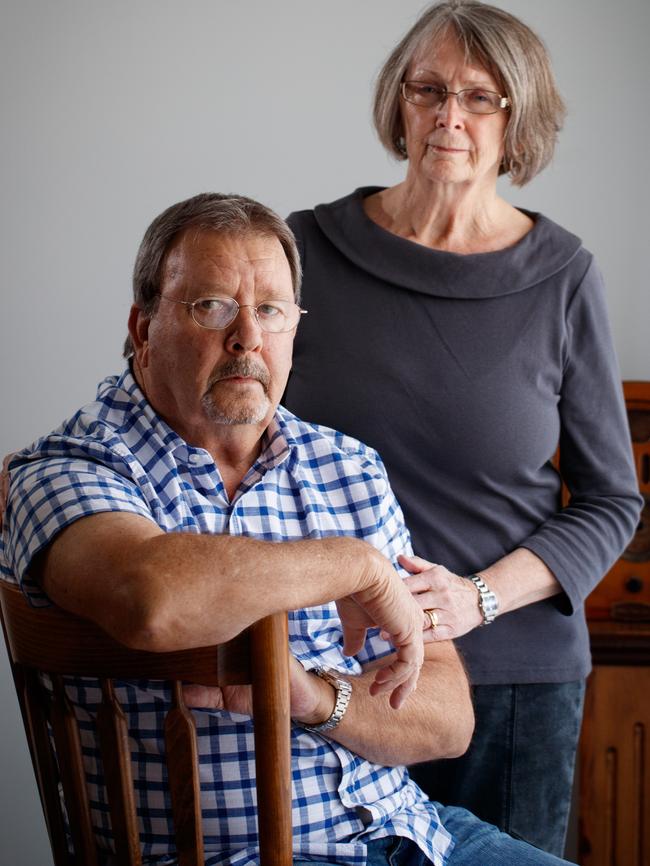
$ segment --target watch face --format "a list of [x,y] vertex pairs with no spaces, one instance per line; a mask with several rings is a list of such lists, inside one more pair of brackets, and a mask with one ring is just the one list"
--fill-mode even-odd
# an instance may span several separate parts
[[479,594],[478,603],[484,620],[484,624],[490,624],[495,620],[498,612],[498,602],[496,596],[488,587],[482,579],[477,575],[472,575],[468,577],[476,586]]
[[491,591],[487,591],[481,594],[481,605],[485,620],[491,623],[496,617],[498,606],[496,596]]

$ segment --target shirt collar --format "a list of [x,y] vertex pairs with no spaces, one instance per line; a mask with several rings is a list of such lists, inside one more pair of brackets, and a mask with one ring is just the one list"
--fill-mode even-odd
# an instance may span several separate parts
[[[114,401],[119,398],[119,391],[123,392],[128,401],[137,409],[143,420],[149,427],[152,435],[166,446],[169,450],[186,454],[189,447],[185,440],[159,416],[149,402],[137,382],[130,364],[119,379],[111,378],[99,384],[97,395],[97,400],[103,400],[109,389],[113,392],[110,397]],[[297,442],[289,430],[286,416],[294,417],[286,410],[279,405],[262,437],[262,448],[256,464],[260,469],[267,471],[283,463],[297,447]]]

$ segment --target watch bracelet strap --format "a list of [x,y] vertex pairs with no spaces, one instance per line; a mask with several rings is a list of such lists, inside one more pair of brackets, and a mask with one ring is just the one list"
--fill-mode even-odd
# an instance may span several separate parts
[[338,726],[343,718],[348,707],[352,693],[352,684],[346,680],[342,679],[338,676],[336,671],[332,671],[326,668],[312,668],[310,672],[320,677],[329,683],[335,688],[336,694],[336,701],[332,712],[328,719],[317,725],[310,725],[299,723],[305,730],[318,733],[321,733],[332,730]]
[[481,576],[476,574],[467,575],[466,579],[472,581],[478,590],[478,605],[483,617],[483,625],[489,625],[495,620],[498,614],[498,602],[495,594],[489,588]]

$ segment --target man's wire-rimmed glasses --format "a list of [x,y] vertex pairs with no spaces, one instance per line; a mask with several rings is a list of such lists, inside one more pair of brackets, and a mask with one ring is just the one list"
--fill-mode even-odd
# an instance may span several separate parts
[[227,328],[236,318],[240,310],[247,307],[252,310],[256,320],[262,330],[269,333],[281,333],[290,331],[296,327],[302,315],[308,313],[294,302],[273,299],[265,300],[256,305],[240,305],[234,298],[227,296],[212,296],[200,297],[193,301],[185,301],[159,294],[161,299],[183,305],[190,309],[193,320],[200,327],[213,330],[221,330]]
[[417,106],[428,108],[436,108],[445,103],[449,96],[455,96],[460,108],[470,113],[487,115],[495,113],[501,109],[508,109],[510,105],[509,99],[496,92],[480,88],[467,88],[457,92],[449,91],[443,86],[419,80],[408,80],[401,82],[400,88],[402,96],[405,100]]

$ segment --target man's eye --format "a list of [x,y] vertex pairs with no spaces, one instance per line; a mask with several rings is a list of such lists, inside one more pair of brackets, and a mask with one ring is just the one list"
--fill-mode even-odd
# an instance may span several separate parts
[[278,305],[266,302],[258,305],[257,310],[258,315],[266,319],[275,317],[283,314],[283,309]]
[[222,310],[226,306],[223,300],[216,298],[206,298],[200,300],[196,303],[196,307],[202,312],[213,312]]

